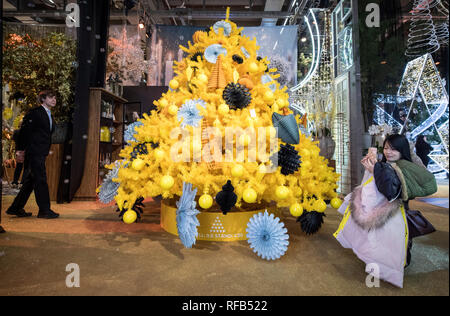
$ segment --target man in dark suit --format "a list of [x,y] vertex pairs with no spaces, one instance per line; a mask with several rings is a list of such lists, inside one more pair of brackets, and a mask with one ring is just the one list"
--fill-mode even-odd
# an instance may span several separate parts
[[51,110],[56,104],[56,96],[54,92],[50,91],[44,91],[39,94],[40,106],[29,111],[24,118],[23,121],[16,146],[16,157],[18,162],[24,162],[24,167],[27,172],[20,191],[12,204],[6,212],[9,215],[15,215],[19,217],[28,217],[33,214],[25,212],[24,208],[33,190],[39,207],[38,218],[53,219],[60,216],[50,209],[50,201],[45,162],[50,150],[51,142],[51,136],[55,128],[55,124],[51,115]]

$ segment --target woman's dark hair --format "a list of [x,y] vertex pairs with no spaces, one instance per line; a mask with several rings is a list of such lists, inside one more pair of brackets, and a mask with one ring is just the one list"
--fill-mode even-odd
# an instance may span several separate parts
[[[387,142],[388,143],[389,143],[392,148],[400,152],[401,156],[401,159],[407,160],[411,162],[412,162],[410,148],[409,143],[407,139],[404,135],[395,134],[387,137],[384,142],[383,147],[383,149]],[[383,154],[383,162],[387,161],[385,156]]]
[[416,148],[419,144],[419,146],[425,144],[426,142],[424,138],[426,137],[423,135],[419,135],[416,140]]
[[54,91],[50,90],[45,90],[41,92],[40,92],[38,97],[39,103],[40,104],[42,104],[47,97],[52,97],[56,96],[56,93]]

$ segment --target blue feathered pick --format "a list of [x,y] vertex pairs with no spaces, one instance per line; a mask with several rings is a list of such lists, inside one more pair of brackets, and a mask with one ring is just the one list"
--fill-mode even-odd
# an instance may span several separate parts
[[[117,195],[117,191],[121,183],[115,182],[112,180],[118,178],[118,174],[119,170],[124,164],[122,160],[120,160],[115,162],[115,166],[106,176],[101,186],[98,194],[99,198],[99,199],[102,203],[107,204],[113,201],[114,197]],[[127,167],[128,163],[124,166]]]
[[289,244],[287,230],[279,218],[275,218],[273,214],[268,214],[267,210],[263,213],[258,213],[251,218],[247,226],[247,234],[248,242],[255,253],[264,259],[269,260],[274,260],[278,259],[286,253]]
[[176,203],[177,207],[176,217],[178,234],[183,244],[186,248],[191,248],[195,243],[198,236],[198,232],[197,228],[200,224],[196,216],[200,213],[196,208],[195,197],[198,189],[192,190],[192,184],[188,183],[183,183],[183,192],[180,200]]
[[142,122],[138,121],[127,126],[125,131],[124,134],[124,138],[125,142],[129,145],[132,143],[130,142],[137,142],[137,141],[134,137],[137,133],[135,129],[137,127],[144,125]]

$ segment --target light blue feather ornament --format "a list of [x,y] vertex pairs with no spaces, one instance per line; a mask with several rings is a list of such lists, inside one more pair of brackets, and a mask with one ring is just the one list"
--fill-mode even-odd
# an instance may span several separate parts
[[183,245],[187,248],[191,248],[196,243],[196,239],[198,236],[198,232],[197,228],[200,224],[196,216],[200,213],[196,208],[195,195],[196,197],[197,189],[192,190],[192,184],[188,183],[183,183],[183,191],[182,195],[180,199],[176,204],[177,205],[176,218],[178,234]]
[[[124,160],[120,160],[115,162],[115,167],[111,170],[109,172],[106,176],[100,188],[98,195],[101,202],[105,204],[108,204],[113,201],[114,198],[117,194],[118,189],[120,185],[120,182],[115,182],[112,180],[118,178],[118,174],[119,170],[124,164]],[[127,163],[124,167],[126,168],[128,165]]]
[[[274,82],[274,79],[269,75],[266,74],[261,77],[261,82],[264,84],[272,82]],[[270,85],[269,84],[269,88],[273,91],[271,92],[275,92],[276,88],[276,84],[274,83]]]
[[250,53],[246,50],[246,48],[242,46],[241,49],[242,52],[246,58],[249,58],[250,57]]
[[198,104],[206,109],[206,102],[200,99],[196,99],[194,100],[187,100],[178,111],[177,115],[178,121],[181,121],[181,127],[183,128],[188,125],[195,127],[198,127],[199,122],[204,118],[200,115],[200,111],[197,107]]
[[213,28],[216,34],[219,34],[219,29],[222,28],[225,36],[229,36],[231,34],[232,28],[231,24],[227,22],[222,20],[217,22],[213,25]]
[[138,133],[137,132],[135,129],[137,127],[144,125],[142,122],[138,121],[128,125],[124,133],[124,138],[125,142],[129,145],[132,143],[130,142],[137,142],[137,141],[134,136]]
[[268,214],[267,210],[263,213],[259,213],[255,215],[249,220],[246,231],[247,233],[248,242],[255,253],[263,259],[270,260],[274,260],[278,259],[286,253],[289,244],[287,230],[279,218],[275,218],[273,214]]
[[222,45],[218,44],[212,44],[205,49],[204,56],[207,61],[211,63],[215,64],[219,55],[222,54],[225,56],[227,55],[227,50]]

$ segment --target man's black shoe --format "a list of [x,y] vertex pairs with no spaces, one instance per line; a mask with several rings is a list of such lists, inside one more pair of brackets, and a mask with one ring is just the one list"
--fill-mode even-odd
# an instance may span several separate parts
[[26,213],[24,209],[18,210],[14,210],[8,209],[6,212],[6,214],[11,215],[19,217],[28,217],[32,216],[32,213]]
[[55,219],[59,217],[59,214],[54,212],[51,210],[44,212],[39,212],[37,217],[39,218],[46,219]]

